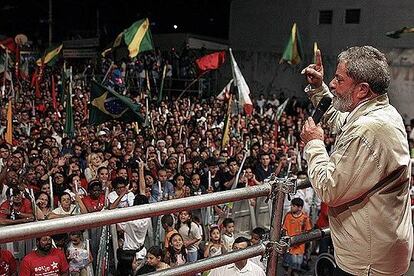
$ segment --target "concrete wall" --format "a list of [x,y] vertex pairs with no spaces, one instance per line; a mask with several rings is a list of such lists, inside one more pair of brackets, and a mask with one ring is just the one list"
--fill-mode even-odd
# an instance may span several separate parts
[[[317,41],[322,53],[326,74],[325,81],[329,82],[333,75],[336,64],[336,55],[342,50],[353,45],[372,45],[388,53],[393,67],[393,82],[390,94],[391,101],[402,114],[406,114],[408,119],[414,118],[414,109],[410,107],[414,97],[412,92],[414,87],[414,63],[410,57],[414,54],[409,48],[414,48],[414,34],[403,34],[398,40],[387,37],[384,33],[406,27],[413,27],[414,1],[410,0],[393,1],[381,0],[360,1],[354,0],[335,1],[327,0],[299,0],[295,1],[265,0],[233,0],[231,4],[230,17],[229,41],[240,68],[253,94],[257,95],[261,93],[270,94],[283,92],[289,96],[295,95],[300,98],[304,98],[303,89],[306,84],[304,79],[300,74],[301,69],[311,62],[313,41]],[[278,63],[289,36],[293,22],[296,22],[303,42],[304,58],[301,64],[294,66]],[[361,9],[360,24],[345,24],[345,9]],[[333,10],[333,18],[331,25],[318,25],[319,10]],[[231,77],[230,68],[228,64],[223,71],[227,70],[220,82],[221,87],[225,85]]]

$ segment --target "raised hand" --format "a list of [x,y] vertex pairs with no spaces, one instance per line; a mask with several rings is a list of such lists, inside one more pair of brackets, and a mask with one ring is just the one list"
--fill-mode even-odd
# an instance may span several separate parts
[[316,52],[316,64],[311,64],[302,70],[301,74],[304,74],[306,77],[308,82],[313,88],[317,88],[321,87],[323,82],[324,72],[322,61],[321,53],[319,49]]

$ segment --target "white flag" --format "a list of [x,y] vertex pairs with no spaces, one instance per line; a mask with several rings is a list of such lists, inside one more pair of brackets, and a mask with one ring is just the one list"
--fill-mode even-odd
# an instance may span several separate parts
[[233,78],[236,86],[237,86],[238,90],[238,94],[239,104],[244,110],[247,115],[251,115],[253,111],[253,105],[249,95],[250,94],[250,90],[236,62],[232,52],[232,51],[231,47],[229,50],[231,59],[232,67]]

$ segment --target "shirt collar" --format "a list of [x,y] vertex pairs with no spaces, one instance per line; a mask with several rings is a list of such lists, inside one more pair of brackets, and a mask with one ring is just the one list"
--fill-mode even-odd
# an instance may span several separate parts
[[251,269],[249,265],[249,261],[248,260],[246,264],[241,270],[233,263],[234,264],[229,264],[227,267],[227,269],[234,269],[241,273],[245,273],[251,271]]

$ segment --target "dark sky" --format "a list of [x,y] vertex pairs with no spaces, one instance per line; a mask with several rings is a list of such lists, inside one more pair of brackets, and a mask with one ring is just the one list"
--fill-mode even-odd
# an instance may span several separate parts
[[[230,0],[147,0],[143,1],[103,0],[53,0],[53,39],[55,43],[73,37],[92,37],[96,35],[97,25],[97,9],[99,13],[99,24],[102,43],[106,43],[114,39],[116,35],[135,21],[144,17],[149,17],[151,24],[152,33],[188,32],[227,39],[228,35],[228,24]],[[47,43],[48,35],[48,0],[0,0],[0,34],[4,35],[13,36],[19,33],[24,33],[33,41],[41,40]],[[178,26],[177,30],[172,29],[174,24]]]

